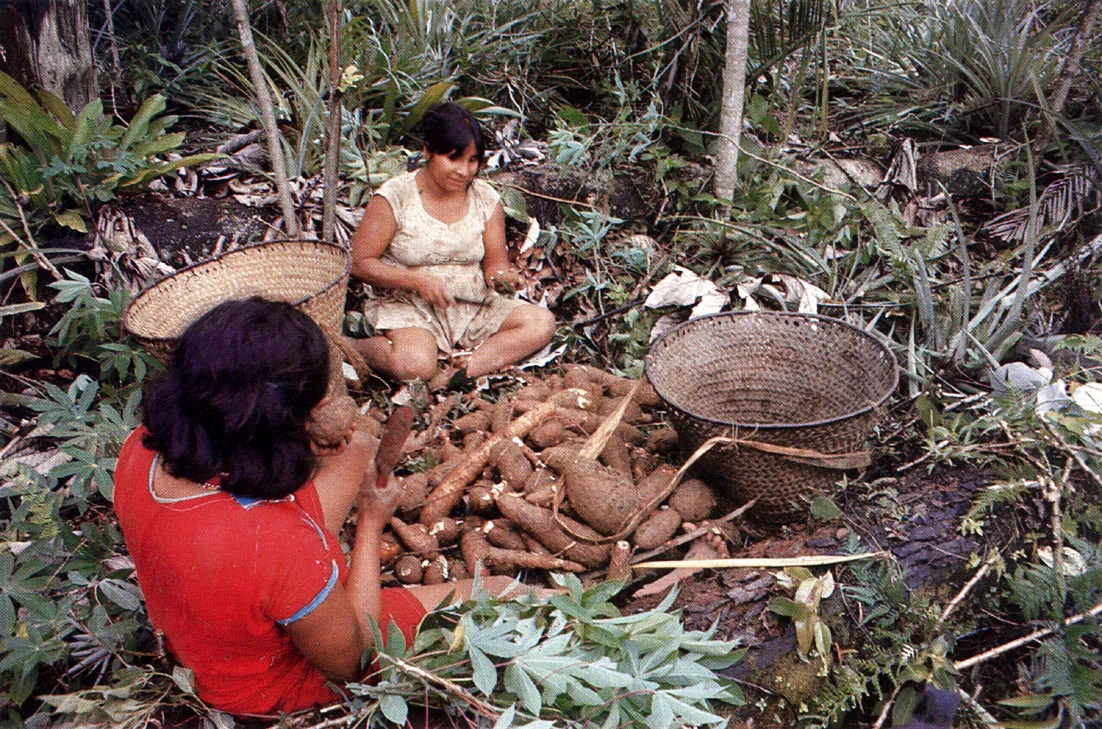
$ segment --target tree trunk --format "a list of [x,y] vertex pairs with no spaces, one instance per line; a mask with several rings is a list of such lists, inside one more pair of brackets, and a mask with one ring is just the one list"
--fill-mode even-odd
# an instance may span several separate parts
[[715,196],[723,200],[731,200],[737,183],[737,168],[740,136],[743,112],[750,12],[750,0],[725,0],[727,27],[725,62],[723,77],[723,98],[720,122],[720,136],[717,147],[715,175],[713,187]]
[[287,176],[279,130],[267,84],[265,80],[253,39],[248,14],[247,0],[232,0],[238,30],[260,112],[268,147],[277,194],[284,221],[284,228],[289,238],[296,238],[301,234]]
[[1048,108],[1044,110],[1046,115],[1046,122],[1041,128],[1034,142],[1034,168],[1039,169],[1044,160],[1045,152],[1054,134],[1059,133],[1056,125],[1066,103],[1073,82],[1080,70],[1079,63],[1090,41],[1093,27],[1102,13],[1102,0],[1091,0],[1079,20],[1077,31],[1067,55],[1063,60],[1053,92],[1048,101]]
[[1080,23],[1067,56],[1064,60],[1056,87],[1050,102],[1050,109],[1053,114],[1061,114],[1073,81],[1080,69],[1079,63],[1089,43],[1094,25],[1102,13],[1102,0],[1091,0],[1080,19]]
[[340,0],[330,0],[328,7],[330,28],[329,71],[330,108],[327,129],[327,152],[324,173],[323,212],[322,239],[333,243],[335,237],[336,200],[339,184],[339,166],[341,146],[342,104],[340,54],[341,4]]
[[0,68],[28,89],[41,87],[57,95],[76,113],[90,102],[99,98],[87,24],[86,0],[14,0],[0,4]]

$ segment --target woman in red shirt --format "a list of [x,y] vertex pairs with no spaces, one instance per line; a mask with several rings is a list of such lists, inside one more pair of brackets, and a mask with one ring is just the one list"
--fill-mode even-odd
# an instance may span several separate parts
[[[373,457],[377,443],[353,431],[336,453],[318,454],[308,435],[312,415],[323,405],[329,369],[327,340],[311,319],[290,305],[254,298],[222,304],[193,323],[181,337],[168,372],[144,388],[143,426],[133,433],[121,451],[115,477],[115,506],[151,621],[180,662],[193,670],[198,694],[213,707],[237,714],[271,715],[338,700],[332,681],[360,680],[362,656],[373,643],[369,614],[384,630],[392,619],[410,641],[422,616],[454,590],[460,597],[470,595],[470,583],[414,588],[380,589],[379,538],[401,495],[396,479],[383,490],[375,487]],[[355,501],[359,515],[348,563],[336,536]],[[494,580],[489,587],[499,592],[504,585]]]

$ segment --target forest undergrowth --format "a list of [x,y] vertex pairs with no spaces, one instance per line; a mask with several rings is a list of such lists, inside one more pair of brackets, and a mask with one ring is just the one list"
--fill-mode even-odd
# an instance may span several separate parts
[[[529,283],[527,294],[555,311],[560,324],[549,353],[523,376],[541,380],[580,362],[635,380],[654,337],[694,315],[729,310],[788,310],[837,317],[884,341],[898,360],[902,380],[873,439],[874,468],[838,485],[876,504],[888,532],[914,517],[894,499],[908,475],[966,471],[984,474],[984,484],[953,529],[982,543],[947,583],[914,589],[893,559],[774,569],[763,624],[795,638],[795,658],[816,688],[798,703],[729,674],[746,646],[683,626],[672,596],[652,610],[633,613],[621,584],[560,579],[569,592],[547,603],[481,599],[434,614],[413,646],[393,639],[381,658],[381,683],[350,685],[348,699],[334,708],[284,718],[278,726],[404,725],[428,702],[461,726],[864,726],[904,726],[929,711],[933,687],[960,700],[957,726],[1034,728],[1090,727],[1102,709],[1102,252],[1102,42],[1090,35],[1068,100],[1051,104],[1082,18],[1080,3],[1009,0],[879,6],[868,0],[754,1],[738,189],[730,201],[712,196],[712,163],[724,46],[723,3],[436,2],[346,3],[339,44],[341,112],[336,240],[346,243],[370,190],[417,158],[407,134],[430,103],[451,97],[475,110],[492,137],[489,177],[504,194],[512,256]],[[113,33],[99,35],[98,58],[115,43],[124,69],[111,77],[117,106],[68,111],[56,97],[0,76],[0,113],[10,132],[0,147],[0,382],[0,722],[11,727],[253,724],[203,706],[187,670],[172,663],[153,634],[111,507],[114,461],[124,438],[140,422],[141,386],[163,366],[121,327],[126,305],[142,286],[172,270],[158,236],[137,231],[126,211],[148,197],[230,200],[272,211],[275,190],[256,133],[260,123],[226,6],[127,0],[115,3]],[[314,3],[284,1],[254,9],[252,20],[275,103],[298,221],[308,237],[321,234],[329,88],[327,23]],[[849,518],[828,495],[810,502],[806,526],[848,526]],[[523,382],[506,376],[473,385],[484,399],[508,400]],[[258,241],[228,235],[190,247],[195,259]],[[358,392],[359,404],[386,409],[392,389]],[[726,545],[733,557],[753,547],[757,532],[750,528]],[[352,291],[345,333],[365,334]],[[842,555],[871,551],[848,529]],[[444,414],[444,429],[467,412],[459,405]],[[429,459],[404,464],[412,472],[436,465]],[[676,279],[673,296],[650,296]]]

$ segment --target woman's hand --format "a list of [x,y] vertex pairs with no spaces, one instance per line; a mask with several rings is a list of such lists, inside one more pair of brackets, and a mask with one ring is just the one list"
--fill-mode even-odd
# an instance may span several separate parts
[[455,300],[448,291],[443,280],[431,274],[423,273],[417,276],[415,287],[416,293],[431,306],[445,308],[454,304]]
[[373,459],[368,465],[361,483],[357,499],[357,505],[359,512],[359,523],[369,527],[376,528],[381,532],[382,528],[388,524],[400,501],[403,493],[403,488],[400,482],[392,475],[388,476],[386,488],[378,488],[377,484],[378,480]]
[[488,278],[487,282],[490,287],[499,293],[504,294],[512,294],[525,286],[525,280],[517,271],[506,269],[502,269],[493,272]]

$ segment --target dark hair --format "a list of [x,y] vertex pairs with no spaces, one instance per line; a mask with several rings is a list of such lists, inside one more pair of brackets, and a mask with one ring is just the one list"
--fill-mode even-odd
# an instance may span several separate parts
[[257,498],[280,498],[300,488],[313,474],[317,462],[305,427],[311,411],[325,396],[329,374],[329,349],[323,332],[309,317],[289,304],[256,297],[222,303],[190,325],[179,339],[168,371],[146,384],[143,393],[143,423],[149,431],[142,443],[159,453],[169,474],[201,483],[221,473],[221,488],[236,495]]
[[465,150],[470,144],[474,144],[480,168],[483,164],[486,150],[480,125],[469,110],[453,102],[446,102],[433,105],[427,110],[415,130],[423,141],[424,146],[430,153],[448,155]]

